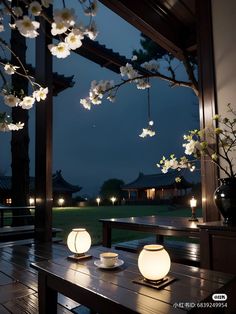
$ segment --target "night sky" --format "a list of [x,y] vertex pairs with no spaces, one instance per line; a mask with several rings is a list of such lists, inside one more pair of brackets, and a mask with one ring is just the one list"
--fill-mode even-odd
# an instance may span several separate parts
[[[169,88],[167,83],[157,80],[152,80],[151,98],[152,118],[155,123],[156,136],[142,139],[138,136],[144,127],[147,127],[147,91],[138,90],[134,85],[128,84],[119,90],[115,104],[105,100],[102,105],[93,107],[91,111],[85,110],[80,103],[80,98],[86,97],[92,80],[109,79],[120,80],[120,76],[95,64],[77,54],[73,54],[66,59],[62,60],[54,59],[54,70],[65,75],[74,75],[75,86],[66,90],[54,98],[53,171],[61,169],[64,178],[73,184],[82,186],[81,195],[97,196],[99,189],[104,181],[110,178],[116,178],[121,179],[127,183],[134,180],[140,172],[150,174],[160,172],[156,165],[163,155],[167,156],[171,153],[183,154],[182,137],[187,130],[198,127],[198,112],[197,99],[191,90],[186,88]],[[119,17],[100,4],[99,12],[95,19],[99,30],[98,41],[117,52],[130,58],[133,50],[139,48],[140,32],[131,26]],[[10,146],[10,134],[0,133],[1,150],[0,155],[0,171],[7,175],[11,175]],[[31,110],[30,117],[30,173],[34,176],[34,110]],[[185,78],[180,65],[176,70],[180,79]],[[189,181],[197,180],[196,174],[192,178],[188,176]],[[6,106],[0,104],[0,111],[6,110]],[[32,60],[32,50],[28,53]]]

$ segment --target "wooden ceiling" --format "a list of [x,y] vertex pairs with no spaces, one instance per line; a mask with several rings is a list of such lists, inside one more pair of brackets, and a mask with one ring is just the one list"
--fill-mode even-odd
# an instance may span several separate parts
[[101,0],[99,1],[105,5],[138,29],[168,51],[181,60],[184,53],[189,52],[195,55],[197,46],[196,31],[196,23],[195,0],[144,0],[140,1],[126,0]]

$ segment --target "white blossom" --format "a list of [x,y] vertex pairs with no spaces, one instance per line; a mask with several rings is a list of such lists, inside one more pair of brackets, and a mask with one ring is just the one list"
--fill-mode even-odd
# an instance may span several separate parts
[[4,29],[4,26],[1,22],[0,25],[0,32],[2,32],[6,29]]
[[12,10],[15,16],[18,17],[22,16],[23,14],[22,8],[18,6],[16,8],[16,6],[12,8]]
[[65,39],[65,43],[67,43],[68,47],[73,50],[74,50],[80,47],[82,44],[81,39],[84,38],[80,36],[82,35],[77,35],[72,31]]
[[151,86],[148,80],[146,79],[139,79],[135,82],[137,82],[137,87],[138,89],[142,89],[143,90],[151,87]]
[[105,80],[101,80],[98,82],[94,80],[91,83],[90,91],[89,93],[89,97],[90,101],[94,104],[101,104],[101,99],[102,99],[105,92],[110,89],[114,86],[114,82],[112,79],[111,81]]
[[54,21],[51,25],[52,29],[51,28],[51,33],[54,37],[55,36],[59,34],[62,34],[66,32],[68,28],[64,23],[60,22],[56,23]]
[[62,42],[61,41],[58,45],[52,44],[48,45],[48,47],[50,51],[53,54],[51,55],[55,55],[58,58],[66,58],[69,54],[70,56],[70,51],[68,45],[66,43]]
[[128,63],[124,66],[120,67],[120,72],[122,77],[127,76],[129,80],[130,79],[133,79],[139,76],[138,72],[135,70],[134,69],[132,65]]
[[83,98],[85,99],[81,99],[80,102],[83,106],[85,109],[90,110],[91,108],[91,103],[89,99],[90,98]]
[[93,21],[90,25],[85,31],[85,34],[92,40],[93,40],[97,37],[98,33],[98,32],[95,22]]
[[155,60],[151,60],[147,62],[145,62],[142,64],[140,65],[144,68],[149,71],[153,72],[157,72],[159,69],[159,63]]
[[19,105],[20,101],[20,99],[11,94],[7,95],[5,95],[4,98],[4,102],[7,106],[11,107],[15,107]]
[[59,10],[55,10],[53,14],[54,21],[57,23],[61,23],[68,27],[75,25],[75,22],[76,18],[74,9],[62,8],[64,9]]
[[45,100],[47,96],[48,92],[48,88],[44,88],[40,87],[40,89],[33,92],[33,97],[39,102],[41,100]]
[[176,177],[175,180],[176,183],[180,183],[182,181],[181,178],[182,177]]
[[138,59],[137,55],[133,55],[131,59],[132,61],[136,61]]
[[98,4],[97,0],[92,0],[94,1],[91,1],[89,6],[84,9],[84,14],[88,16],[95,16],[97,14],[98,8]]
[[12,64],[7,63],[6,65],[5,63],[4,69],[5,73],[9,75],[13,75],[17,69],[18,67],[19,69],[19,67],[11,65]]
[[187,143],[183,144],[183,147],[185,147],[185,154],[187,155],[191,155],[195,153],[196,153],[197,149],[198,148],[200,144],[199,141],[196,141],[192,139]]
[[83,24],[81,23],[77,24],[73,27],[73,33],[77,35],[80,35],[82,40],[84,37],[85,32],[85,28]]
[[32,22],[28,16],[24,16],[23,19],[19,20],[16,21],[15,24],[21,34],[26,37],[33,38],[37,37],[38,33],[36,30],[37,29],[38,29],[40,25],[39,22],[33,21]]
[[23,128],[24,124],[24,123],[19,122],[15,124],[14,123],[10,123],[2,122],[4,123],[0,123],[0,131],[6,132],[13,131],[17,131]]
[[115,96],[113,95],[109,95],[107,98],[109,101],[113,103],[114,101],[115,103]]
[[153,129],[147,128],[143,128],[142,131],[142,133],[138,136],[144,138],[148,136],[152,137],[155,136],[155,131],[151,130]]
[[27,110],[32,108],[35,101],[35,98],[30,96],[25,96],[21,102],[19,103],[19,107],[20,105],[23,109],[27,109]]
[[32,15],[37,16],[39,16],[41,14],[42,8],[41,4],[37,1],[34,1],[30,3],[29,7],[29,11]]
[[52,4],[53,4],[53,0],[41,0],[42,7],[43,5],[46,9],[47,8]]

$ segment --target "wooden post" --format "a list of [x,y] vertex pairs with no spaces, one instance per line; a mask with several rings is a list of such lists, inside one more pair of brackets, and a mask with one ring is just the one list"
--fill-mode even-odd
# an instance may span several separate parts
[[109,247],[110,249],[111,245],[111,239],[112,235],[111,230],[111,226],[109,222],[107,222],[103,221],[103,239],[102,243],[104,247]]
[[[51,43],[50,32],[50,25],[43,18],[39,18],[40,24],[40,34],[36,40],[36,79],[41,85],[49,87],[49,92],[45,101],[38,103],[36,107],[36,125],[35,170],[35,189],[36,194],[35,215],[35,239],[42,242],[46,242],[51,241],[52,237],[52,105],[53,101],[52,96],[52,57],[47,45]],[[52,8],[49,8],[47,13],[51,15]]]
[[[212,125],[212,118],[217,112],[216,86],[215,81],[214,53],[213,40],[212,19],[211,4],[211,0],[198,0],[196,3],[197,14],[198,46],[199,74],[199,83],[200,93],[199,97],[200,115],[201,129]],[[204,221],[210,221],[219,220],[220,216],[214,203],[213,196],[214,192],[218,185],[217,179],[218,177],[218,171],[216,166],[210,161],[208,157],[202,158],[201,166],[202,184],[202,199],[203,215]],[[213,143],[211,138],[206,139],[213,145],[217,143]]]

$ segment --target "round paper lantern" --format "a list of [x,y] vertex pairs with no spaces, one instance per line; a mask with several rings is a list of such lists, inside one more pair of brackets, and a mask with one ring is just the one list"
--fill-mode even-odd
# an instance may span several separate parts
[[77,229],[72,229],[72,230],[69,234],[67,240],[67,245],[70,251],[76,254],[83,254],[89,250],[91,246],[91,238],[88,232],[83,228],[75,228]]
[[150,245],[145,245],[139,256],[138,261],[138,267],[140,271],[144,278],[151,281],[155,281],[163,279],[168,273],[169,272],[171,263],[169,255],[162,245],[152,244]]

